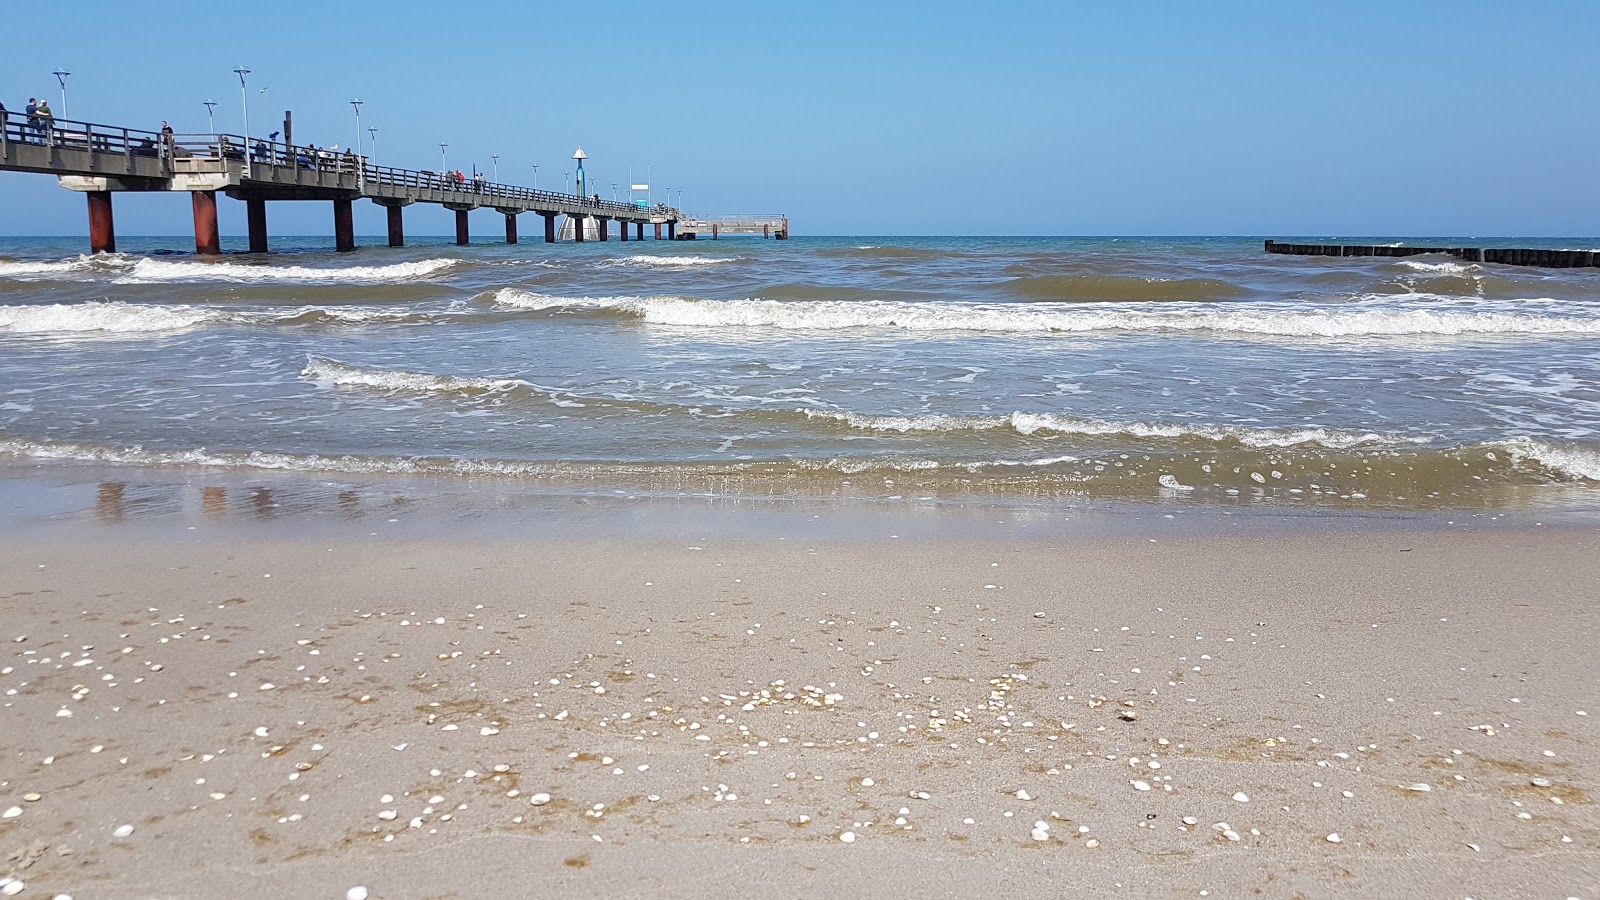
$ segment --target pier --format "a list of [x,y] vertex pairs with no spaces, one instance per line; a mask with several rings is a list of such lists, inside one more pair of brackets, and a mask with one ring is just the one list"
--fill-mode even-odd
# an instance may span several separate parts
[[[557,241],[557,216],[599,224],[593,231],[599,241],[610,240],[610,223],[617,222],[619,240],[644,240],[644,225],[651,225],[658,241],[664,224],[670,240],[677,237],[677,225],[687,217],[667,205],[640,206],[470,179],[458,182],[445,173],[378,166],[361,156],[226,134],[170,134],[67,120],[31,120],[14,112],[0,112],[0,170],[55,175],[62,187],[86,194],[91,252],[115,252],[116,244],[112,197],[119,192],[185,192],[191,196],[196,252],[205,256],[220,253],[216,203],[218,192],[246,203],[250,252],[268,251],[267,201],[323,201],[332,203],[336,250],[355,250],[352,202],[365,198],[387,209],[388,246],[404,245],[403,208],[415,203],[435,203],[455,212],[456,244],[468,244],[468,212],[483,207],[504,215],[506,243],[518,243],[517,216],[528,211],[542,217],[545,242]],[[573,239],[583,241],[586,229],[578,228]]]
[[712,240],[716,240],[723,234],[736,235],[749,235],[760,234],[765,238],[775,238],[779,240],[787,240],[789,236],[789,225],[787,217],[782,215],[745,215],[711,218],[689,217],[680,221],[677,226],[677,240],[695,240],[701,235],[709,235]]
[[1536,267],[1573,268],[1598,266],[1597,252],[1593,250],[1444,247],[1428,247],[1397,245],[1342,245],[1282,243],[1266,239],[1264,248],[1267,253],[1316,256],[1347,257],[1402,257],[1431,254],[1448,255],[1468,262],[1489,263]]

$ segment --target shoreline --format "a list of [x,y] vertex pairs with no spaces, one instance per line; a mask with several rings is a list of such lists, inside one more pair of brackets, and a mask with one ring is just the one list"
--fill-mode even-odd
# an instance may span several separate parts
[[[1593,726],[1600,699],[1593,677],[1600,539],[1593,528],[1481,519],[1450,528],[1435,520],[1202,530],[1154,514],[1108,529],[1052,530],[1024,520],[921,531],[904,509],[852,531],[802,518],[732,504],[688,510],[664,524],[623,505],[584,519],[567,506],[510,534],[425,521],[412,532],[291,516],[206,529],[169,516],[106,528],[82,517],[11,528],[0,562],[14,576],[0,606],[5,720],[0,783],[0,848],[21,851],[28,894],[90,896],[332,896],[360,884],[374,897],[655,896],[711,885],[755,896],[1018,889],[1091,896],[1395,895],[1579,896],[1600,878],[1600,749]],[[889,519],[913,540],[880,533]]]

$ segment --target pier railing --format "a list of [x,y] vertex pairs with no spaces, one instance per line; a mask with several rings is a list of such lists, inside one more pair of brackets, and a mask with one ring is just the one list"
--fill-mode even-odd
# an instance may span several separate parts
[[[662,203],[651,207],[491,182],[476,176],[456,180],[448,173],[374,165],[368,157],[349,152],[222,133],[168,133],[47,117],[28,117],[25,112],[0,111],[0,158],[9,157],[10,143],[90,152],[91,156],[144,157],[163,160],[171,175],[179,168],[173,160],[211,160],[238,164],[246,181],[251,180],[250,166],[266,166],[354,176],[361,194],[385,193],[380,189],[447,192],[460,195],[462,202],[491,206],[498,200],[580,209],[589,215],[616,218],[679,217],[680,212]],[[82,169],[62,163],[58,174],[105,174],[105,169]]]

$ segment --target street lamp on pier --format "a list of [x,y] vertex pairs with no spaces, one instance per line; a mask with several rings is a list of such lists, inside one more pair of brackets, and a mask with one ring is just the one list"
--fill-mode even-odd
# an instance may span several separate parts
[[440,142],[439,146],[441,153],[440,173],[442,177],[446,169],[446,153],[447,143]]
[[494,183],[498,183],[498,163],[499,155],[492,155],[491,158],[493,162],[493,170],[492,180]]
[[62,118],[68,118],[68,108],[66,84],[66,79],[72,74],[63,68],[59,68],[52,73],[58,80],[60,84],[62,100],[62,110],[61,114]]
[[376,165],[376,148],[378,127],[369,127],[367,130],[370,136],[371,156],[372,163]]
[[214,100],[208,99],[202,103],[208,108],[208,128],[210,134],[216,134],[214,119],[214,107],[219,104]]
[[355,131],[357,139],[357,157],[364,155],[364,149],[362,145],[360,118],[360,108],[365,102],[359,99],[353,99],[349,101],[354,110],[355,118]]
[[[246,84],[246,76],[251,73],[250,69],[241,65],[232,71],[238,75],[241,85],[241,92],[244,133],[244,141],[247,147],[249,143],[248,102]],[[247,178],[250,174],[249,157],[247,152],[242,169],[243,173]]]
[[533,190],[538,191],[537,178],[537,174],[540,167],[538,164],[532,164],[531,167],[533,171]]
[[568,171],[563,171],[563,194],[567,194],[570,195],[569,178],[571,173]]

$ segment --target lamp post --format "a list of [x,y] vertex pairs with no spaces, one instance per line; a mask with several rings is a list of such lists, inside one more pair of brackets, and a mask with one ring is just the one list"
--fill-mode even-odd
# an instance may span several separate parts
[[446,168],[446,153],[447,143],[440,142],[439,146],[441,153],[441,158],[440,171],[441,177],[444,173]]
[[491,158],[493,162],[492,176],[492,180],[494,183],[498,183],[498,163],[499,155],[492,155]]
[[[250,69],[241,65],[232,71],[238,75],[241,85],[241,92],[244,133],[244,141],[247,147],[249,143],[248,102],[246,84],[246,76],[251,73]],[[242,167],[243,173],[247,178],[250,174],[248,153],[246,153],[244,163]]]
[[367,130],[370,136],[371,156],[372,163],[375,165],[377,161],[376,156],[376,150],[378,127],[369,127]]
[[68,105],[67,100],[66,79],[72,74],[63,68],[59,68],[51,73],[57,78],[61,88],[62,104],[62,110],[61,114],[62,118],[68,118]]
[[349,101],[354,110],[355,116],[355,125],[357,141],[357,157],[364,156],[364,149],[362,145],[360,118],[360,108],[364,101],[357,99],[353,99]]
[[563,171],[563,194],[567,194],[570,195],[569,178],[571,173],[568,171]]
[[533,171],[533,190],[538,191],[537,176],[539,166],[538,164],[532,164],[531,167]]
[[613,182],[611,184],[613,191],[613,202],[616,202],[617,198],[617,183]]
[[215,134],[214,111],[215,106],[218,105],[217,101],[208,99],[202,103],[208,108],[208,128],[210,133]]

